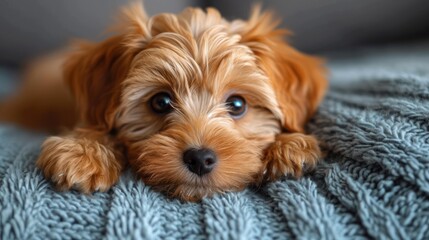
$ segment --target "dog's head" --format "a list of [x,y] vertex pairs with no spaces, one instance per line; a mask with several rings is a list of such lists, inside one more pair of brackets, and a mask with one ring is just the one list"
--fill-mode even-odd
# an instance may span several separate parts
[[253,182],[264,172],[262,161],[265,148],[274,142],[276,135],[282,132],[302,132],[304,125],[320,102],[326,86],[323,69],[319,60],[303,54],[294,49],[283,40],[284,31],[276,29],[277,22],[273,21],[270,13],[261,13],[256,7],[248,21],[239,20],[228,22],[214,9],[209,8],[206,13],[200,9],[190,8],[177,15],[163,14],[148,18],[141,5],[133,5],[125,10],[125,19],[120,26],[119,34],[97,44],[86,44],[68,61],[65,71],[65,78],[75,96],[85,124],[107,131],[116,130],[117,136],[127,147],[129,162],[146,183],[173,196],[189,200],[196,200],[216,192],[238,190]]

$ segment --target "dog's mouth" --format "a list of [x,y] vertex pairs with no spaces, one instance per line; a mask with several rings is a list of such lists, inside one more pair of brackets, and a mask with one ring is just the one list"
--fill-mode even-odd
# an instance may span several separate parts
[[170,197],[177,198],[186,201],[191,201],[196,202],[201,200],[204,198],[211,197],[217,194],[223,194],[229,192],[234,192],[242,190],[245,188],[245,185],[239,188],[223,188],[211,186],[203,185],[197,185],[192,183],[188,184],[184,183],[185,184],[181,184],[173,186],[161,186],[154,188],[162,192],[163,192]]
[[234,141],[235,144],[227,144],[223,142],[219,142],[187,146],[183,146],[177,142],[177,138],[161,135],[156,136],[130,147],[130,162],[131,166],[141,178],[143,182],[157,191],[162,192],[171,197],[189,201],[198,201],[203,198],[226,192],[237,191],[243,190],[247,186],[255,182],[262,166],[260,152],[258,147],[253,148],[248,146],[250,143],[241,139]]
[[178,174],[183,177],[179,177],[169,178],[167,179],[158,177],[153,175],[149,177],[148,175],[140,174],[143,182],[150,186],[155,190],[163,193],[172,198],[177,198],[181,200],[196,202],[201,200],[207,197],[211,197],[217,194],[221,194],[229,192],[234,192],[243,190],[251,181],[243,181],[235,184],[225,183],[220,184],[219,180],[221,178],[215,171],[211,173],[200,176],[187,170],[182,169],[187,172],[182,172],[183,174]]

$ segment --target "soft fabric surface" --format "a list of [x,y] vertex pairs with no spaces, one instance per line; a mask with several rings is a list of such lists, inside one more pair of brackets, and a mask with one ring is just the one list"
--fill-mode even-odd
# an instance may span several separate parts
[[429,239],[429,45],[398,48],[361,51],[357,54],[335,55],[329,67],[332,71],[330,91],[319,111],[308,127],[309,131],[318,136],[327,154],[324,162],[312,173],[297,181],[285,179],[268,185],[258,190],[251,189],[241,192],[222,195],[196,203],[184,203],[177,200],[171,200],[135,179],[131,172],[124,173],[119,183],[109,192],[86,196],[73,191],[60,193],[55,191],[34,166],[43,136],[31,134],[10,126],[3,125],[0,129],[0,239],[97,239],[101,238],[116,239],[262,239],[360,239],[365,238],[388,239]]

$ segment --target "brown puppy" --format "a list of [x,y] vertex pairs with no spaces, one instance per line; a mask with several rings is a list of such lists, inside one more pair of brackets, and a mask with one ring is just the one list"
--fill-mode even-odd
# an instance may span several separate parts
[[[317,141],[313,136],[304,134],[304,125],[315,111],[325,92],[327,83],[321,61],[301,53],[294,49],[283,40],[286,31],[277,29],[277,21],[273,21],[271,13],[261,13],[259,8],[255,8],[249,20],[225,21],[216,9],[209,8],[206,12],[197,8],[189,8],[179,14],[162,14],[149,18],[139,3],[126,8],[116,35],[102,42],[93,44],[81,44],[77,50],[62,55],[65,60],[62,80],[59,76],[56,81],[63,81],[65,85],[51,84],[56,88],[44,87],[45,95],[67,89],[71,91],[74,101],[52,101],[63,103],[61,107],[43,103],[41,112],[60,113],[67,109],[78,114],[66,120],[73,120],[74,129],[65,134],[48,138],[44,143],[37,164],[47,178],[61,188],[66,189],[74,187],[84,192],[109,189],[117,180],[127,162],[134,169],[145,183],[171,196],[194,201],[218,192],[240,190],[250,184],[275,180],[284,175],[301,176],[304,166],[313,167],[321,156]],[[32,103],[24,101],[11,101],[9,111],[15,111],[27,104],[37,105],[38,97],[34,97]],[[62,125],[61,121],[50,124],[49,128],[56,129]],[[35,117],[32,122],[45,121]],[[15,116],[12,120],[22,122]],[[33,91],[22,91],[28,95]]]

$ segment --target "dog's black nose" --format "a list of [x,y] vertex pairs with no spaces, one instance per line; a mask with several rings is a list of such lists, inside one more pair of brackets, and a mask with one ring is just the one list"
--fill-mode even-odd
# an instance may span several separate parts
[[183,155],[183,160],[187,166],[190,171],[200,176],[201,176],[208,173],[212,171],[212,170],[216,164],[217,160],[216,155],[212,150],[204,148],[200,149],[196,149],[192,148],[185,151]]

